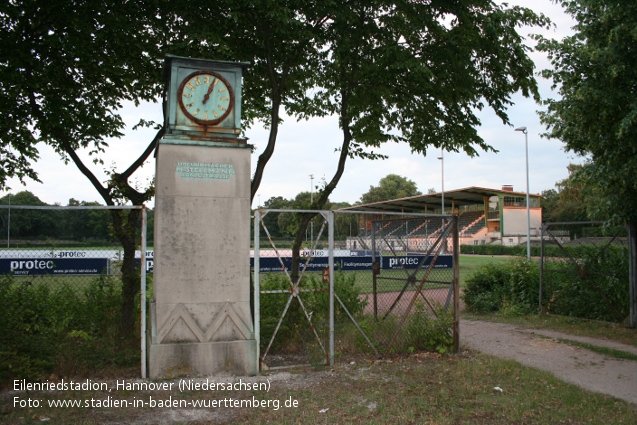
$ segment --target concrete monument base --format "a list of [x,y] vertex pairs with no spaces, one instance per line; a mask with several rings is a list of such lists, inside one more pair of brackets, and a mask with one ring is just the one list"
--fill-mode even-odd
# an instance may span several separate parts
[[151,344],[148,351],[149,359],[149,375],[150,379],[169,378],[188,375],[208,376],[213,375],[230,375],[241,376],[256,375],[258,369],[256,359],[253,354],[256,350],[256,340],[242,340],[240,341],[227,341],[200,343]]
[[154,257],[154,300],[151,304],[150,330],[151,336],[148,348],[148,370],[150,378],[170,378],[182,375],[254,375],[258,373],[257,351],[250,300],[250,146],[220,141],[210,143],[187,140],[174,136],[164,138],[158,146],[157,157]]

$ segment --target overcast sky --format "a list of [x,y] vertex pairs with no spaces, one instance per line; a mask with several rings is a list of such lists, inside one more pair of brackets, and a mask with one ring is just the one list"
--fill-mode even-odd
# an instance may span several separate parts
[[[526,188],[525,142],[524,133],[513,131],[517,127],[524,126],[528,128],[530,192],[537,193],[554,188],[555,182],[568,177],[566,166],[572,162],[582,163],[582,159],[566,153],[561,142],[539,137],[546,130],[541,126],[536,111],[541,107],[532,100],[516,94],[513,98],[515,104],[508,111],[513,127],[506,126],[490,111],[484,111],[479,116],[482,122],[479,133],[484,140],[496,149],[499,153],[481,153],[479,157],[470,158],[464,153],[444,152],[444,190],[450,190],[473,186],[499,189],[503,185],[513,185],[514,190],[524,192]],[[288,117],[280,128],[276,150],[266,169],[258,194],[253,203],[254,208],[274,195],[293,199],[300,191],[309,191],[311,187],[310,173],[314,176],[314,186],[320,185],[320,178],[331,179],[336,167],[338,155],[334,150],[340,146],[342,136],[337,124],[337,117],[298,122]],[[424,194],[431,188],[439,192],[442,188],[441,151],[436,149],[429,150],[426,156],[411,154],[407,145],[385,144],[381,152],[390,157],[385,160],[348,160],[345,173],[330,199],[335,202],[344,201],[354,203],[384,176],[395,173],[413,180]],[[41,147],[40,152],[41,158],[36,165],[42,184],[28,181],[25,188],[16,179],[10,180],[11,193],[28,189],[45,202],[66,205],[69,199],[104,202],[90,183],[72,163],[65,165],[49,147]],[[128,131],[123,139],[110,141],[103,167],[88,162],[96,174],[101,175],[100,169],[114,166],[121,172],[138,156],[153,137],[154,131]],[[560,7],[549,0],[536,0],[531,7],[536,11],[548,15],[557,27],[548,31],[523,28],[520,34],[539,33],[558,39],[570,33],[573,22]],[[141,118],[162,122],[161,104],[147,104],[137,108],[129,105],[122,111],[126,123],[133,125]],[[252,128],[245,134],[256,148],[252,161],[253,170],[258,156],[266,145],[268,134],[266,129]],[[154,163],[152,159],[133,177],[141,184],[147,184],[154,174]],[[531,56],[535,62],[537,71],[550,67],[545,55],[533,52]],[[550,89],[550,82],[538,77],[542,98],[557,96]],[[529,45],[535,44],[527,37]]]

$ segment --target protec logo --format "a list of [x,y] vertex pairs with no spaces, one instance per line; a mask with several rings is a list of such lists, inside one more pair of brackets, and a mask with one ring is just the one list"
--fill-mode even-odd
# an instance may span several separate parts
[[86,258],[87,256],[87,252],[85,251],[60,251],[58,255],[59,258]]
[[15,272],[33,270],[47,269],[51,269],[55,268],[55,263],[51,260],[16,260],[10,262],[10,271]]
[[403,257],[399,258],[395,257],[389,259],[389,264],[390,268],[400,265],[406,266],[411,265],[418,265],[420,260],[420,258],[416,257]]

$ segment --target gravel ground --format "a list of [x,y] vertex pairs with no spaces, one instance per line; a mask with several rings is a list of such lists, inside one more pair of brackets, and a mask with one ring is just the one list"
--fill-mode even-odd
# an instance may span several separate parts
[[460,339],[463,347],[498,357],[512,359],[524,365],[551,372],[560,379],[591,391],[606,394],[637,405],[637,361],[617,359],[563,343],[557,339],[575,340],[589,344],[637,354],[637,347],[599,339],[575,336],[547,330],[519,328],[515,325],[477,321],[462,320],[460,327]]

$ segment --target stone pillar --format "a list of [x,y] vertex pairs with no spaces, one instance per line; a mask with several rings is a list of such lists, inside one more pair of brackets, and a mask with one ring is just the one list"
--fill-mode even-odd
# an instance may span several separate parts
[[154,301],[151,305],[151,334],[149,350],[149,377],[154,378],[167,378],[186,374],[203,375],[255,375],[258,371],[253,321],[250,305],[250,146],[240,142],[184,141],[167,137],[159,144],[157,152],[155,224],[154,237]]

